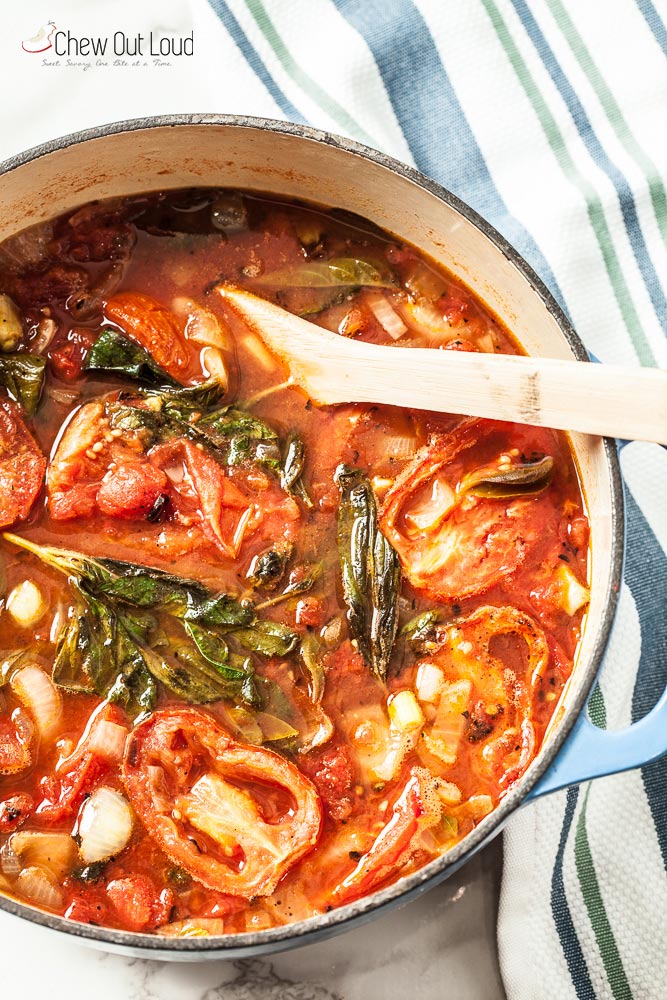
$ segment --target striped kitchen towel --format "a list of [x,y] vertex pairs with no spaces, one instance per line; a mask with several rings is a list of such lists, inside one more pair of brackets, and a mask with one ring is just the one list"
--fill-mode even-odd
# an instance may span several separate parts
[[[548,0],[149,0],[141,5],[125,0],[60,0],[55,12],[40,0],[30,0],[4,13],[0,45],[5,79],[21,80],[12,92],[12,127],[0,131],[0,158],[57,134],[115,119],[178,111],[236,112],[310,123],[385,150],[435,178],[489,219],[526,257],[566,310],[590,351],[604,362],[667,366],[667,5],[664,0],[607,0],[603,3]],[[501,967],[509,1000],[667,997],[667,758],[644,769],[559,793],[522,810],[507,826],[498,936]],[[628,555],[617,626],[594,706],[595,721],[611,728],[628,724],[651,708],[667,679],[667,450],[634,442],[621,448],[629,515]],[[108,71],[90,66],[77,89],[61,77],[17,74],[15,37],[27,37],[54,15],[84,28],[97,18],[135,32],[144,24],[178,32],[194,26],[198,55],[187,67],[109,78]],[[34,112],[48,100],[48,122]]]
[[[251,108],[347,134],[415,164],[484,214],[528,259],[566,309],[589,349],[602,361],[667,366],[667,31],[650,0],[607,0],[605,5],[559,0],[209,0],[227,35],[254,75]],[[562,792],[525,809],[508,825],[498,935],[502,973],[509,1000],[667,997],[667,760],[642,770]],[[651,708],[667,679],[667,453],[657,446],[635,443],[624,446],[620,457],[628,489],[629,536],[627,566],[617,626],[595,706],[598,725],[625,726]]]

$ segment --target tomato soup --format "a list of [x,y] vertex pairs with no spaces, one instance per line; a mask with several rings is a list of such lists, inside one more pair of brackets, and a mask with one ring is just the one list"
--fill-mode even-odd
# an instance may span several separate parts
[[518,353],[511,335],[469,290],[410,246],[349,213],[237,191],[205,189],[152,194],[88,205],[0,244],[0,513],[3,599],[0,630],[0,891],[71,920],[174,937],[229,934],[287,924],[345,904],[399,879],[451,848],[493,810],[534,760],[573,663],[588,602],[588,522],[567,436],[541,428],[370,404],[320,407],[289,381],[289,372],[225,304],[222,286],[242,287],[342,337],[409,349]]

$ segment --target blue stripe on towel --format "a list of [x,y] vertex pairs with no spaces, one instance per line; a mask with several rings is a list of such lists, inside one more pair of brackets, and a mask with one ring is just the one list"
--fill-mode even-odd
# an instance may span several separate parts
[[564,300],[550,266],[532,236],[509,211],[493,182],[482,153],[422,15],[410,0],[394,0],[389,4],[382,0],[333,0],[336,7],[365,40],[373,55],[397,118],[417,166],[467,202],[488,219],[524,254],[563,305]]
[[563,874],[563,860],[579,795],[579,785],[567,789],[566,807],[564,813],[559,844],[555,859],[551,884],[551,906],[552,914],[559,936],[561,945],[576,992],[578,1000],[596,1000],[596,994],[592,984],[583,952],[572,918],[565,890]]
[[573,86],[560,65],[525,0],[510,0],[552,80],[564,101],[578,132],[591,156],[611,181],[617,193],[625,228],[636,262],[663,331],[667,333],[667,300],[646,244],[639,220],[632,190],[626,178],[609,157],[602,145]]
[[285,116],[292,121],[303,124],[307,121],[285,94],[268,71],[265,65],[225,0],[207,0],[252,70],[265,87]]

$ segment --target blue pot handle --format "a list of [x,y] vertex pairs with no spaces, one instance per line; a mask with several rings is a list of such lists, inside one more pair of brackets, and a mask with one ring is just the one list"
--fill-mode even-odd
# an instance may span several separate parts
[[[610,731],[596,727],[589,719],[586,707],[581,713],[565,743],[551,766],[526,797],[526,802],[580,782],[628,770],[645,765],[667,754],[667,688],[659,701],[644,718],[622,730]],[[619,447],[629,442],[618,441]]]
[[585,709],[578,718],[572,731],[550,768],[526,797],[527,801],[583,781],[628,770],[647,764],[667,753],[667,688],[653,709],[642,719],[622,730],[610,731],[599,728],[592,724]]

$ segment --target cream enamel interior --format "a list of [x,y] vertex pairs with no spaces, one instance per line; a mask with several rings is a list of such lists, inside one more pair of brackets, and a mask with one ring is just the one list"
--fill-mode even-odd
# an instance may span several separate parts
[[[523,274],[483,232],[451,206],[409,179],[376,162],[333,144],[245,125],[207,123],[141,128],[95,137],[42,155],[4,174],[0,186],[0,239],[94,199],[168,188],[221,185],[282,194],[356,212],[418,247],[444,265],[471,287],[509,327],[528,353],[563,359],[572,358],[572,349],[556,321]],[[612,522],[612,495],[606,455],[601,440],[573,434],[572,441],[582,479],[592,529],[591,604],[576,664],[586,663],[591,655],[611,580]],[[554,716],[554,725],[585,681],[577,667]]]

